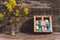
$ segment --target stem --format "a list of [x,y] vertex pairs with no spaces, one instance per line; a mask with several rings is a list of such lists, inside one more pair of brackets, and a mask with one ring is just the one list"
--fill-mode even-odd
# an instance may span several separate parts
[[14,36],[15,35],[14,26],[12,29],[12,35]]

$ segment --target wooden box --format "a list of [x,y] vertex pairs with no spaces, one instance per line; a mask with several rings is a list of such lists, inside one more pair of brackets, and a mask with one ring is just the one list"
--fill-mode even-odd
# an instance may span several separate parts
[[52,17],[49,15],[44,15],[46,16],[42,15],[38,16],[39,15],[35,15],[34,18],[34,32],[53,32],[52,29]]

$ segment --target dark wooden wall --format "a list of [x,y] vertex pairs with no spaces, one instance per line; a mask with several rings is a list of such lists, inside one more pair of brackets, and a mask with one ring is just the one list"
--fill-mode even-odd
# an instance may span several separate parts
[[[25,22],[22,23],[23,24],[23,26],[21,26],[22,27],[22,30],[28,28],[27,30],[29,29],[30,31],[33,31],[30,29],[29,28],[33,28],[33,17],[34,15],[52,15],[52,25],[53,25],[53,30],[54,32],[60,32],[59,29],[60,29],[60,5],[59,5],[60,4],[60,1],[58,0],[58,1],[57,0],[56,1],[55,0],[53,1],[52,0],[49,0],[49,1],[48,0],[46,1],[47,3],[51,3],[51,5],[50,6],[51,8],[50,9],[44,9],[44,8],[41,9],[41,8],[31,8],[31,10],[30,10],[30,14],[26,16],[25,16],[26,18],[25,18],[26,19]],[[27,20],[29,20],[28,22]],[[24,25],[24,23],[26,24]],[[44,2],[44,1],[41,1]],[[25,27],[27,27],[25,28]],[[28,27],[30,27],[28,28]],[[30,20],[31,20],[31,21]],[[27,21],[27,22],[26,21]]]
[[[34,23],[33,19],[34,15],[52,15],[52,24],[53,22],[52,26],[53,24],[53,29],[55,30],[52,30],[57,32],[58,31],[59,33],[60,23],[60,0],[32,0],[30,1],[35,1],[43,3],[47,3],[50,4],[48,3],[52,4],[49,6],[52,8],[47,9],[49,8],[30,8],[30,11],[28,15],[24,15],[20,17],[21,21],[20,19],[21,23],[20,21],[20,28],[21,26],[20,30],[25,32],[29,31],[28,32],[32,31],[33,27],[33,21]],[[17,0],[17,2],[19,1],[21,0]],[[1,1],[2,1],[3,0],[1,0]]]

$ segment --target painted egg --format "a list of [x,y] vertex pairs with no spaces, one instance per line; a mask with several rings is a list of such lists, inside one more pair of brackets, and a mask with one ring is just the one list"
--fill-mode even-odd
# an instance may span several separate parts
[[38,25],[36,27],[38,30]]
[[39,28],[40,31],[42,31],[42,28]]
[[50,28],[47,29],[50,30]]
[[42,21],[43,20],[39,20],[40,24]]
[[47,31],[47,28],[45,26],[44,30]]
[[36,24],[39,24],[39,22],[40,21],[36,20]]
[[42,25],[38,26],[38,30],[42,31],[40,30],[42,30],[42,26],[40,26]]
[[46,24],[47,29],[50,30],[50,24]]
[[45,18],[45,22],[49,23],[48,22],[50,21],[46,19]]
[[50,27],[50,24],[46,24],[46,27]]

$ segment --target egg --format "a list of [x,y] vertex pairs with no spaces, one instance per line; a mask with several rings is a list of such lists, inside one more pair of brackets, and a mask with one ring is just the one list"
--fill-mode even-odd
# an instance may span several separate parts
[[39,24],[39,22],[40,21],[36,20],[36,24]]
[[42,31],[42,26],[40,24],[38,27],[38,30]]
[[43,20],[39,20],[40,24],[42,21]]
[[45,19],[45,22],[48,23],[49,23],[49,20]]
[[50,30],[50,28],[47,29]]
[[42,28],[37,29],[41,31],[42,31]]
[[47,27],[50,27],[50,24],[46,24]]
[[50,30],[50,24],[46,24],[47,29]]
[[44,31],[47,31],[47,28],[45,26]]
[[36,25],[37,30],[38,29],[38,25]]

